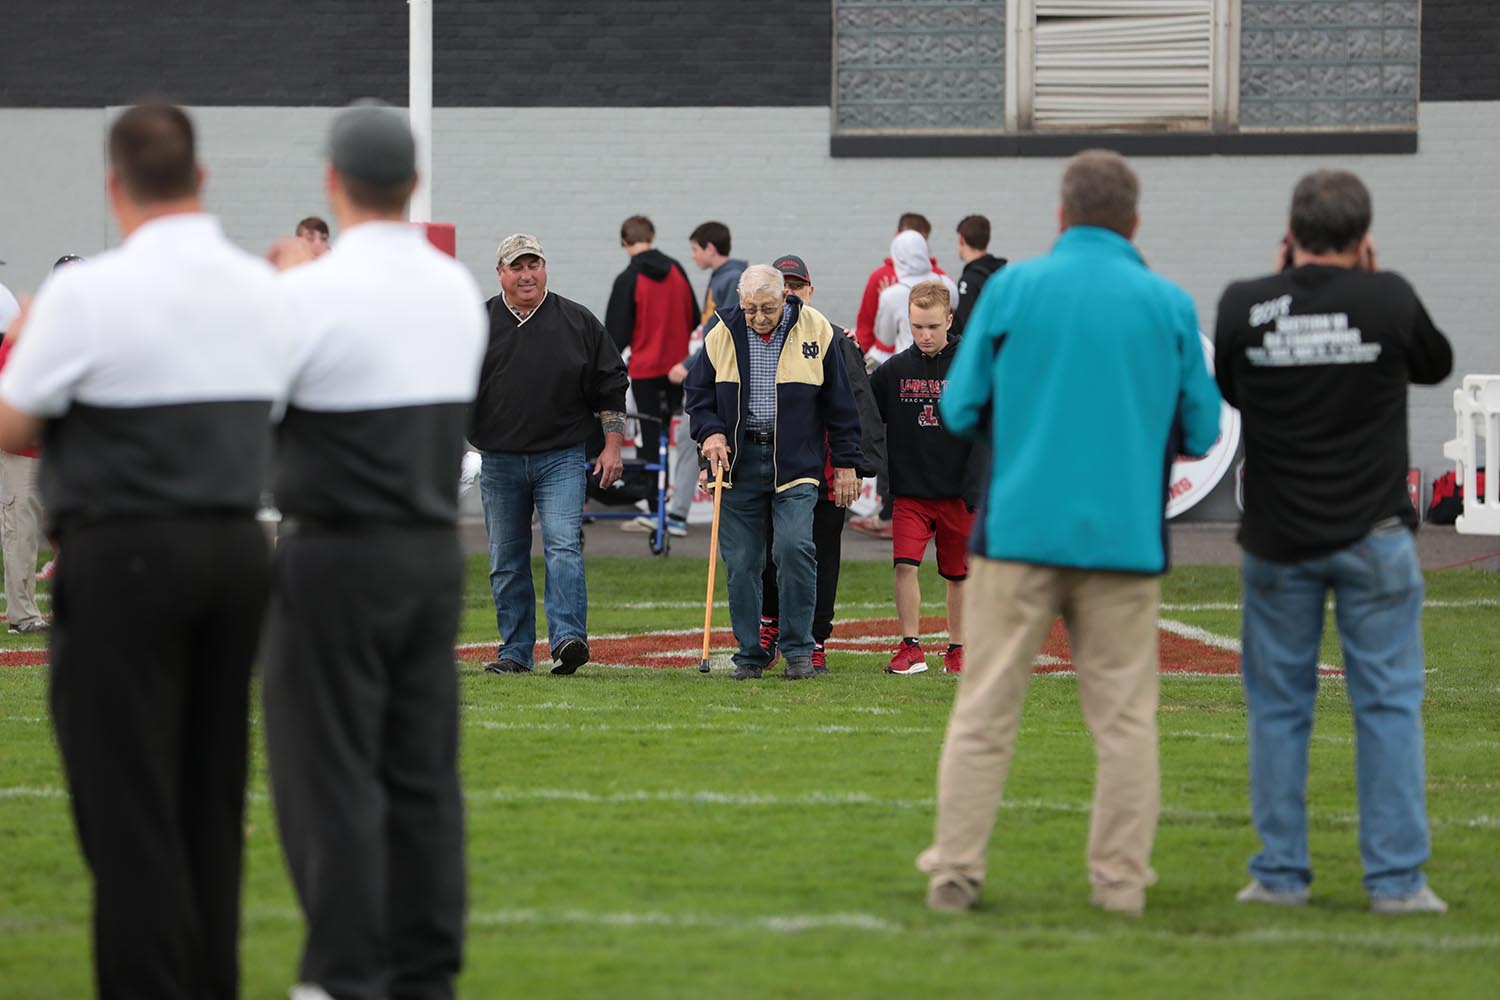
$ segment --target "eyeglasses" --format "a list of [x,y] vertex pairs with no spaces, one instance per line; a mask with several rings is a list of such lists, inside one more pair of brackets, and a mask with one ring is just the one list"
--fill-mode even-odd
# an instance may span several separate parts
[[746,316],[750,316],[761,315],[769,317],[782,314],[783,308],[783,304],[773,304],[761,306],[757,306],[753,305],[742,305],[742,310]]

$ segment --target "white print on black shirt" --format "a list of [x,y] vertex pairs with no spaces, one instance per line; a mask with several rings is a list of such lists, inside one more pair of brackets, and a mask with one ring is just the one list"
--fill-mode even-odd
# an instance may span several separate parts
[[[1262,346],[1246,348],[1246,359],[1256,367],[1280,367],[1374,363],[1382,353],[1381,343],[1364,343],[1359,327],[1349,327],[1347,313],[1276,316],[1276,330],[1264,332]],[[1281,299],[1252,308],[1252,318],[1256,309],[1276,304]]]
[[903,403],[922,406],[917,418],[918,425],[924,427],[940,427],[941,423],[935,405],[946,386],[946,379],[901,378],[899,382],[898,390]]
[[1249,326],[1256,327],[1265,325],[1277,318],[1289,314],[1292,297],[1288,294],[1275,299],[1262,302],[1252,306],[1249,313]]

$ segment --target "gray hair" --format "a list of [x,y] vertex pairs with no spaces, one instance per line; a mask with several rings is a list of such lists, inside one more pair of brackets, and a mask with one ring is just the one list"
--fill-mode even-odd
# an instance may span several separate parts
[[783,297],[785,293],[784,277],[780,271],[770,265],[758,264],[747,267],[741,275],[738,285],[738,294],[741,300],[767,294],[777,298]]
[[1123,156],[1111,150],[1092,149],[1078,153],[1069,162],[1062,179],[1061,194],[1063,213],[1069,226],[1094,226],[1111,230],[1130,239],[1137,214],[1140,186],[1139,179]]

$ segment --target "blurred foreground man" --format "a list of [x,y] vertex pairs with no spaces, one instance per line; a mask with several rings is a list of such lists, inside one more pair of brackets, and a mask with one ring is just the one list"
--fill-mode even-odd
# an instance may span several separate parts
[[216,219],[201,212],[193,127],[180,108],[144,104],[121,113],[109,131],[108,199],[124,245],[58,271],[43,286],[28,318],[11,327],[15,350],[0,380],[0,446],[10,451],[44,440],[40,488],[56,534],[69,552],[55,579],[51,704],[80,841],[94,880],[94,952],[98,991],[102,997],[227,998],[238,995],[237,953],[250,666],[259,638],[270,573],[266,540],[256,520],[273,406],[285,397],[295,345],[290,313],[271,269],[228,243]]
[[[403,116],[366,104],[341,112],[331,128],[326,190],[342,236],[337,247],[282,279],[307,333],[280,432],[275,496],[285,518],[278,553],[264,693],[272,785],[286,856],[308,924],[296,999],[449,998],[461,963],[465,895],[463,809],[457,766],[458,696],[453,650],[462,604],[463,560],[457,533],[457,475],[487,327],[480,290],[465,268],[428,244],[422,229],[403,220],[416,179],[413,137]],[[307,258],[313,254],[305,242],[290,241]]]
[[1236,897],[1242,902],[1304,905],[1312,878],[1306,811],[1308,757],[1327,593],[1331,588],[1356,732],[1356,766],[1364,885],[1375,913],[1444,912],[1447,905],[1427,886],[1422,867],[1429,857],[1422,718],[1424,663],[1420,623],[1424,586],[1413,538],[1419,518],[1407,495],[1407,385],[1440,383],[1452,370],[1452,350],[1405,279],[1378,270],[1369,228],[1373,213],[1369,191],[1353,173],[1324,170],[1304,176],[1294,191],[1290,212],[1291,270],[1229,286],[1219,304],[1216,337],[1216,373],[1224,397],[1243,414],[1246,450],[1245,511],[1238,539],[1243,547],[1243,680],[1248,710],[1251,807],[1262,850],[1248,862],[1253,881]]
[[[1087,859],[1095,906],[1134,916],[1143,912],[1160,797],[1156,732],[1159,577],[1167,568],[1165,510],[1168,467],[1179,451],[1202,456],[1218,435],[1220,400],[1202,354],[1193,301],[1182,289],[1148,270],[1131,241],[1138,226],[1139,181],[1122,156],[1090,150],[1072,158],[1061,181],[1060,236],[1049,255],[1009,266],[987,283],[959,346],[939,409],[950,433],[987,440],[994,450],[988,496],[977,518],[963,612],[968,653],[941,757],[935,842],[917,861],[930,876],[928,906],[958,911],[974,905],[985,876],[986,851],[1009,768],[1032,664],[1056,616],[1068,629],[1083,711],[1095,744],[1098,766]],[[1076,456],[1109,490],[1071,490],[1040,503],[1036,492],[1057,455]]]

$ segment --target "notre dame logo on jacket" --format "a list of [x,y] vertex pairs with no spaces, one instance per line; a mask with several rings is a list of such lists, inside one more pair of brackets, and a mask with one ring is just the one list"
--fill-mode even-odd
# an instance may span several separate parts
[[[823,314],[793,298],[787,301],[794,315],[776,366],[775,460],[778,491],[802,483],[822,485],[826,458],[831,453],[834,468],[857,468],[861,462],[859,418],[849,380],[833,339],[838,335]],[[714,434],[725,434],[730,446],[730,483],[743,441],[744,422],[748,413],[748,388],[742,381],[749,371],[748,338],[757,335],[748,329],[742,310],[720,307],[715,325],[705,333],[704,347],[690,368],[684,389],[693,435],[700,445]]]

